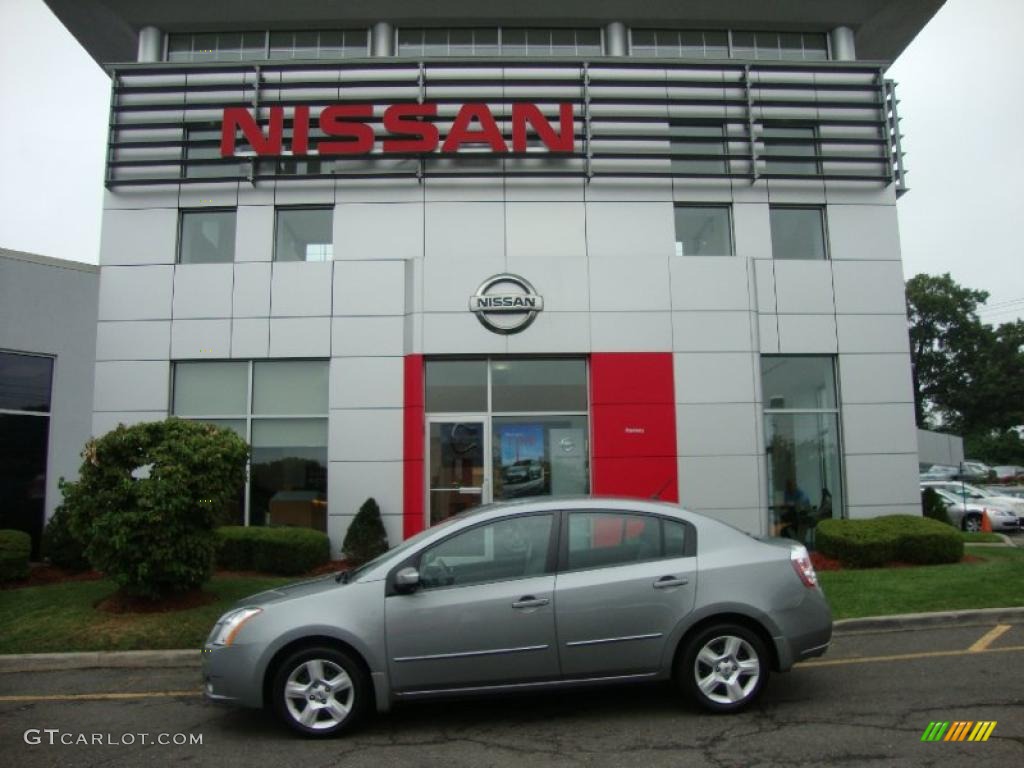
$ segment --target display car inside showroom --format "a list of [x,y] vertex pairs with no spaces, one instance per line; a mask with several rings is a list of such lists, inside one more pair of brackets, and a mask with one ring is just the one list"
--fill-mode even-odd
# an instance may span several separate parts
[[794,2],[588,3],[578,0],[479,7],[462,2],[353,4],[48,0],[48,4],[111,78],[92,431],[174,415],[230,426],[252,445],[249,479],[232,513],[238,523],[302,525],[328,532],[335,553],[362,501],[377,499],[392,544],[483,501],[538,496],[609,494],[671,501],[756,534],[785,534],[811,544],[818,520],[920,512],[916,438],[895,200],[907,190],[896,91],[885,70],[942,3],[935,0]]

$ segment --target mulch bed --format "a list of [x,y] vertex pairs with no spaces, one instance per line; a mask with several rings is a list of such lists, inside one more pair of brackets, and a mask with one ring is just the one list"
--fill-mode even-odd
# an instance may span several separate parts
[[93,570],[80,572],[72,571],[61,568],[45,563],[30,563],[29,575],[27,579],[12,582],[0,583],[0,589],[13,589],[37,586],[44,586],[71,581],[95,581],[103,578],[102,574]]
[[94,607],[102,611],[118,614],[129,613],[161,613],[186,610],[208,604],[217,601],[217,596],[199,589],[196,589],[156,601],[127,594],[119,590],[112,595],[96,603]]

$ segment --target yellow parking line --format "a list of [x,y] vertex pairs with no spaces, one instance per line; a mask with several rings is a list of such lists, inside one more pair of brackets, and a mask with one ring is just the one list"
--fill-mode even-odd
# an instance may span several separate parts
[[831,666],[919,659],[956,656],[981,653],[1018,652],[1024,651],[1024,645],[998,648],[986,648],[975,651],[971,650],[934,651],[880,656],[800,662],[798,666],[801,668]]
[[0,703],[7,703],[53,701],[105,700],[130,700],[160,697],[174,697],[197,696],[201,695],[201,691],[193,690],[170,691],[127,693],[94,693],[72,694],[32,695],[20,695],[0,696]]
[[1011,625],[997,625],[971,645],[968,652],[980,652],[988,649],[994,641],[1011,629]]

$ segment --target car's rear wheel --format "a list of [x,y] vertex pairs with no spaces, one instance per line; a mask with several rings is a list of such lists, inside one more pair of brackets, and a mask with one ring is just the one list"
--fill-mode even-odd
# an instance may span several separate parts
[[690,697],[705,709],[716,712],[733,712],[741,710],[755,701],[763,689],[769,673],[769,658],[763,642],[757,634],[741,625],[722,623],[705,628],[691,638],[678,661],[676,672],[677,682]]
[[276,713],[289,727],[307,736],[326,737],[337,735],[350,728],[363,713],[369,694],[369,682],[363,669],[347,654],[335,648],[320,646],[302,649],[286,658],[278,668],[272,686],[273,706]]
[[964,517],[963,522],[963,530],[967,532],[980,532],[982,527],[980,516],[973,514]]

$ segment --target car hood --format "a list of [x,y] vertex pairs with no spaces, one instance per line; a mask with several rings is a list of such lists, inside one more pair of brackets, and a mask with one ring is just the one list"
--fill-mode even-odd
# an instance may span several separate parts
[[284,585],[252,595],[238,601],[237,606],[262,606],[277,602],[303,597],[322,592],[346,588],[346,583],[336,581],[336,574],[332,573],[311,579]]

